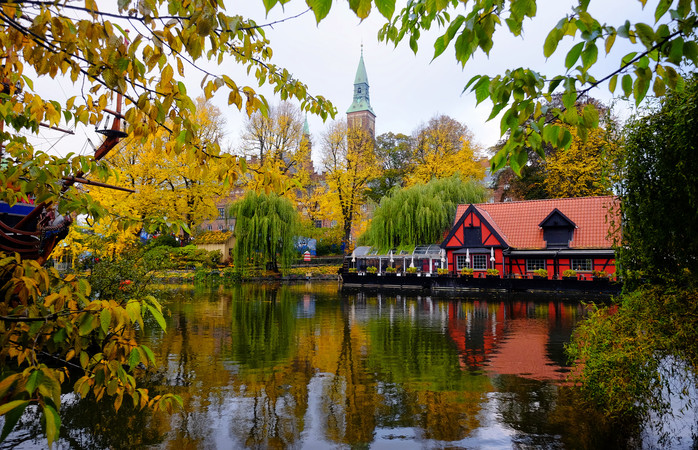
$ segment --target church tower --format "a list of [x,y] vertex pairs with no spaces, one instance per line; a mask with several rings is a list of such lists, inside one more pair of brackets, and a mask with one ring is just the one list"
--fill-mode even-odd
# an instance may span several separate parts
[[353,102],[347,112],[347,124],[349,128],[359,127],[369,132],[370,136],[375,138],[375,114],[371,108],[369,94],[369,85],[363,58],[363,44],[361,50],[361,55],[356,73],[354,84],[354,89]]

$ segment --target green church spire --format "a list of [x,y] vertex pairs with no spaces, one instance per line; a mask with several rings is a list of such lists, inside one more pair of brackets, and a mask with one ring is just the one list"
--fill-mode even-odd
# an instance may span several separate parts
[[363,44],[361,50],[361,54],[355,77],[353,102],[347,112],[348,113],[363,111],[368,111],[375,115],[370,104],[368,79],[364,63],[363,54]]

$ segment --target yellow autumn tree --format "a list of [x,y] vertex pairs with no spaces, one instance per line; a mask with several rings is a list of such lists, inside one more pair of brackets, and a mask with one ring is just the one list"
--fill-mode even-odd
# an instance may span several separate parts
[[416,184],[425,184],[434,178],[447,178],[458,172],[463,179],[471,177],[481,179],[484,175],[484,169],[475,156],[475,148],[472,134],[465,125],[448,116],[442,115],[432,118],[427,124],[422,126],[414,133],[415,149],[412,164],[406,178],[406,187],[412,186]]
[[283,102],[278,105],[270,107],[267,113],[258,112],[249,117],[244,124],[241,151],[246,156],[248,173],[243,181],[249,189],[259,192],[263,190],[267,192],[271,191],[294,200],[298,193],[298,188],[307,185],[312,171],[311,154],[311,144],[304,131],[304,120],[300,109],[289,102]]
[[[135,236],[143,229],[153,231],[155,226],[161,226],[163,221],[177,231],[178,224],[183,224],[186,234],[202,221],[214,217],[218,212],[215,202],[226,190],[227,184],[220,181],[220,176],[230,170],[236,170],[236,161],[226,157],[204,157],[201,161],[190,160],[188,152],[176,153],[168,150],[169,134],[164,131],[159,131],[141,145],[138,141],[129,141],[122,150],[108,158],[108,162],[113,165],[117,174],[111,181],[115,185],[134,190],[135,193],[95,188],[92,196],[113,213],[97,222],[107,233],[119,230],[127,235],[122,240]],[[225,122],[221,110],[200,98],[196,100],[198,126],[195,137],[195,144],[205,148],[211,145],[219,146],[222,139]]]
[[586,141],[582,140],[577,134],[577,130],[572,127],[568,128],[573,137],[572,143],[568,149],[560,149],[550,154],[545,160],[544,177],[544,188],[549,198],[584,197],[602,195],[608,195],[612,193],[613,173],[612,162],[618,152],[618,144],[608,137],[608,131],[603,128],[589,129]]
[[323,154],[323,163],[328,191],[327,201],[333,203],[331,208],[338,215],[343,231],[343,241],[345,245],[345,251],[350,247],[353,227],[361,221],[362,214],[361,207],[366,203],[367,182],[376,175],[376,162],[373,138],[365,131],[356,127],[348,128],[346,122],[334,122],[323,136],[322,150]]

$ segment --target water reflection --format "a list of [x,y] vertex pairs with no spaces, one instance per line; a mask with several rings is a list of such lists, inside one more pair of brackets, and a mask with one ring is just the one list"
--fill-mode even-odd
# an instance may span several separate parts
[[[537,301],[529,298],[475,299],[357,293],[339,294],[335,284],[286,286],[246,285],[215,292],[183,291],[169,299],[168,333],[153,333],[144,337],[165,368],[148,381],[152,389],[173,391],[183,397],[186,409],[170,417],[123,409],[117,413],[83,400],[63,411],[65,426],[59,448],[93,448],[70,437],[87,430],[95,446],[119,448],[119,442],[158,448],[297,448],[358,447],[387,448],[459,447],[478,448],[600,448],[607,430],[589,423],[595,418],[577,409],[578,400],[559,385],[566,371],[563,347],[584,311],[579,302]],[[79,422],[93,409],[110,413],[109,429],[89,421]]]

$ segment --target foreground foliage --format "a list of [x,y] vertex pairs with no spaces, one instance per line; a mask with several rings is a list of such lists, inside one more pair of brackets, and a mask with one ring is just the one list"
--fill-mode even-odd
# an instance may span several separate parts
[[647,286],[625,295],[617,305],[596,308],[587,320],[581,323],[568,350],[571,357],[582,365],[578,380],[585,397],[592,403],[602,407],[608,416],[615,419],[650,418],[650,413],[657,415],[660,419],[670,412],[669,394],[679,395],[687,400],[688,390],[694,383],[698,366],[698,348],[695,344],[698,340],[698,290],[683,287]]
[[630,280],[637,275],[661,280],[674,277],[685,269],[698,275],[698,242],[695,232],[698,228],[698,185],[695,178],[698,171],[698,160],[696,156],[696,144],[698,137],[698,78],[694,75],[683,92],[671,91],[658,108],[646,116],[637,118],[629,124],[625,148],[625,178],[621,186],[622,190],[625,245],[621,254],[624,267],[630,271],[627,275]]
[[47,269],[38,265],[35,261],[21,261],[19,257],[0,254],[0,291],[4,295],[0,301],[0,356],[2,363],[2,380],[0,384],[0,414],[5,415],[5,424],[0,438],[4,439],[10,433],[28,405],[37,405],[42,412],[45,431],[49,446],[57,439],[61,422],[59,414],[63,383],[72,382],[74,391],[82,397],[92,395],[98,400],[108,396],[118,410],[125,398],[130,398],[135,408],[151,407],[157,410],[170,410],[181,402],[178,397],[168,394],[150,397],[147,390],[138,387],[136,379],[137,368],[148,368],[156,365],[152,351],[137,341],[138,331],[145,327],[144,319],[149,315],[163,331],[165,324],[160,304],[154,297],[139,290],[131,280],[123,279],[116,285],[104,285],[98,297],[88,282],[73,275],[62,276],[54,269]]
[[671,396],[678,396],[689,402],[687,408],[695,406],[688,397],[690,388],[695,388],[698,372],[698,294],[696,253],[698,244],[694,231],[698,225],[698,215],[696,207],[695,161],[696,123],[698,119],[698,81],[694,77],[682,92],[670,92],[657,110],[646,116],[637,118],[629,125],[626,140],[626,160],[622,190],[623,233],[624,243],[618,254],[626,291],[615,306],[597,309],[578,329],[569,350],[571,357],[580,363],[578,378],[582,390],[590,401],[604,408],[608,416],[659,423],[671,413]]

